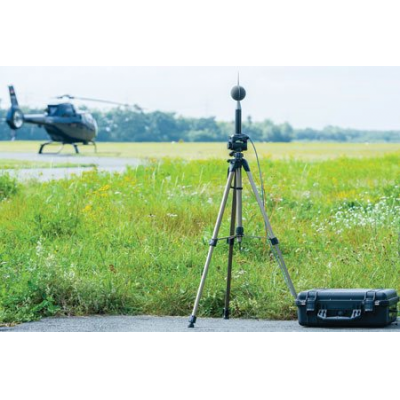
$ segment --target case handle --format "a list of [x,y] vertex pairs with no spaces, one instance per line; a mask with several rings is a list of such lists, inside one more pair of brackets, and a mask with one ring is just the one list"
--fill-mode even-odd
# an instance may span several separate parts
[[361,318],[362,312],[361,310],[353,310],[352,314],[350,317],[338,316],[328,317],[327,314],[327,310],[321,309],[323,310],[319,310],[317,314],[317,318],[327,321],[331,320],[338,321],[349,321],[356,320],[360,318]]

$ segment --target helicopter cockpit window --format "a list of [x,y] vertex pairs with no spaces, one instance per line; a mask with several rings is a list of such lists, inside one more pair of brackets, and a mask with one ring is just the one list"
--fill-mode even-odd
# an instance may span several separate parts
[[64,104],[59,106],[61,110],[61,116],[74,116],[76,113],[74,107],[70,104]]
[[58,106],[48,106],[46,110],[46,111],[50,117],[51,116],[52,116],[57,114]]

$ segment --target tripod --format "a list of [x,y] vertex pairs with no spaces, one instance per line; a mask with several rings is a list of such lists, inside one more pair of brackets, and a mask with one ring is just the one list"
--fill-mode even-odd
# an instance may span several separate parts
[[227,276],[227,282],[223,315],[224,319],[229,319],[230,313],[230,298],[234,244],[236,240],[240,244],[244,236],[242,212],[243,207],[242,198],[242,170],[246,172],[247,176],[261,212],[271,249],[279,266],[283,273],[286,282],[293,297],[296,299],[297,295],[281,252],[278,240],[274,234],[262,200],[256,186],[248,163],[244,157],[243,152],[247,150],[247,142],[250,138],[241,132],[241,106],[240,101],[244,99],[246,95],[245,91],[239,84],[232,89],[232,98],[237,101],[237,106],[235,116],[235,125],[236,133],[229,138],[228,149],[232,150],[230,154],[233,158],[229,160],[228,176],[212,238],[209,243],[209,249],[192,313],[189,322],[189,328],[194,328],[197,318],[197,312],[214,250],[219,240],[218,235],[229,196],[230,190],[233,190],[233,194],[231,216],[230,235],[227,240],[229,246]]

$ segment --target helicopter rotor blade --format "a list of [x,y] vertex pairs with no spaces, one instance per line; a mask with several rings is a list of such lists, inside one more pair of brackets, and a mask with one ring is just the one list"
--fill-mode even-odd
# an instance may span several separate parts
[[138,111],[143,112],[143,108],[136,104],[132,105],[131,104],[123,103],[112,101],[100,99],[81,97],[74,96],[67,94],[64,95],[55,97],[58,99],[61,99],[66,98],[70,100],[79,100],[86,101],[95,102],[120,106],[127,107],[133,107]]

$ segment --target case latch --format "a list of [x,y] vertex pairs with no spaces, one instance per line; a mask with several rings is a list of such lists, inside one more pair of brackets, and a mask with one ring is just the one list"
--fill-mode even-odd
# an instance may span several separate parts
[[317,292],[315,291],[311,291],[307,293],[306,304],[306,311],[307,313],[315,311],[317,298]]
[[364,308],[365,312],[373,312],[374,310],[375,301],[376,297],[376,292],[374,291],[368,291],[365,296],[364,303]]

